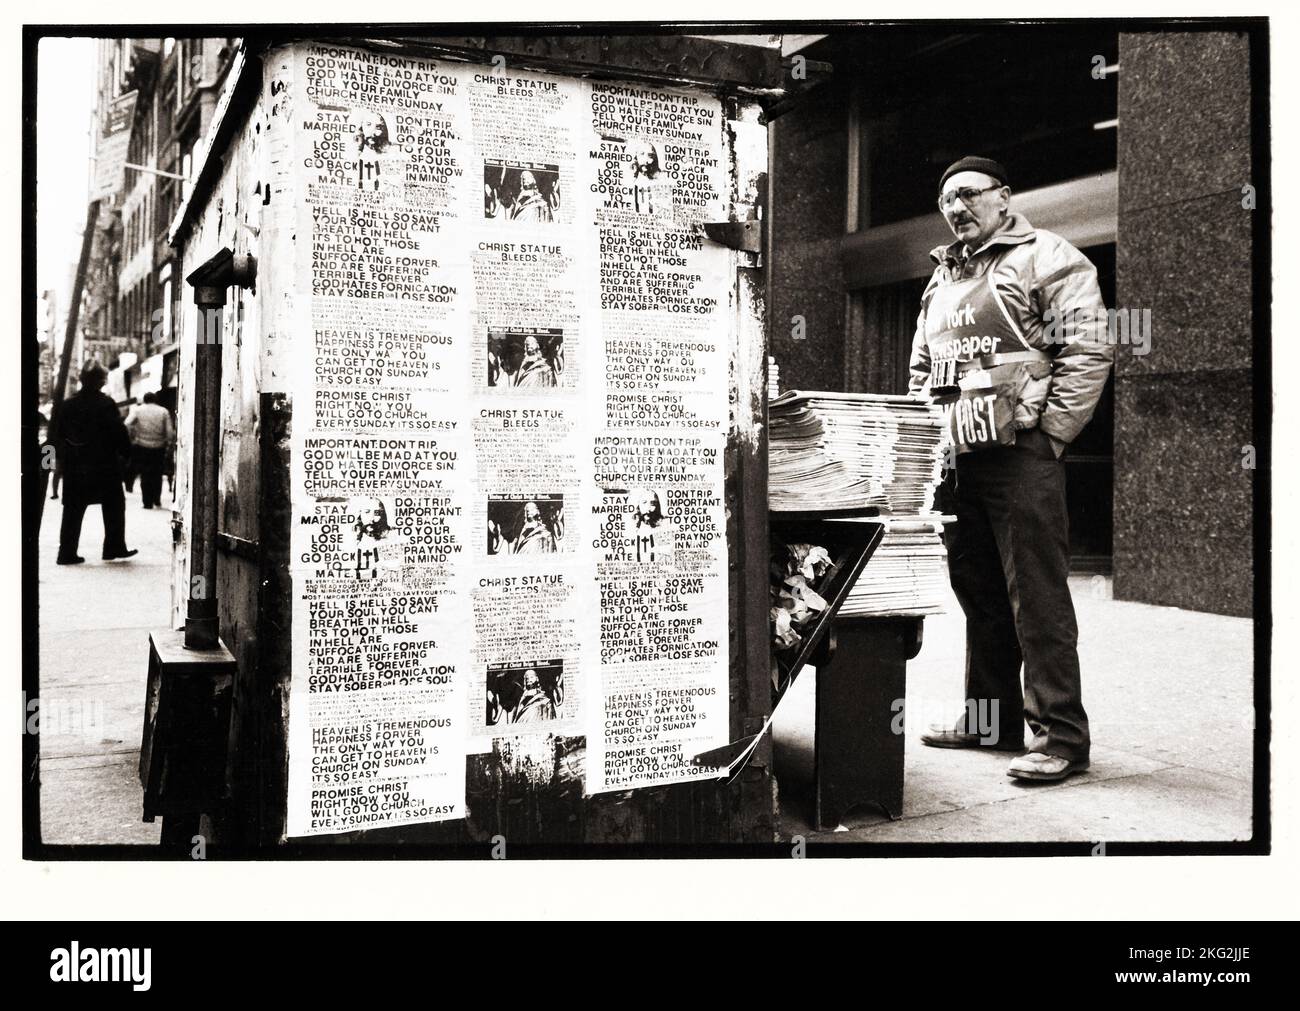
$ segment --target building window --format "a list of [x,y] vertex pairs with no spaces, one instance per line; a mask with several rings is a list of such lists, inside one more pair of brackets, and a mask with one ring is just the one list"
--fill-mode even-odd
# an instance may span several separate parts
[[172,121],[178,109],[177,60],[173,59],[165,66],[160,88],[159,113],[161,121],[170,129]]
[[169,276],[162,282],[161,299],[161,324],[157,332],[157,344],[162,345],[170,344],[173,340],[172,331],[173,318],[172,313],[172,294],[173,282]]
[[182,202],[188,199],[192,191],[192,172],[194,157],[194,150],[192,149],[184,155],[181,165],[181,174],[185,177],[181,184],[181,198]]
[[1118,59],[1118,37],[1113,26],[1082,23],[1065,28],[1027,26],[957,35],[948,30],[883,33],[843,54],[828,55],[839,73],[868,75],[871,82],[856,95],[866,143],[859,201],[865,212],[861,227],[873,227],[935,213],[937,179],[947,165],[966,154],[981,154],[1001,161],[1010,173],[1013,193],[1113,170],[1117,161],[1116,130],[1096,130],[1093,125],[1118,116],[1118,78],[1113,74],[1099,80],[1092,77],[1095,54],[1111,65]]
[[186,179],[180,183],[179,197],[181,201],[187,200],[192,190],[192,182],[201,140],[198,128],[198,117],[191,119],[189,128],[184,135],[178,138],[178,149],[182,153],[179,171]]
[[177,65],[177,110],[183,109],[193,94],[197,85],[202,80],[202,39],[183,39],[179,42]]
[[[160,176],[156,187],[157,211],[156,217],[160,233],[168,227],[179,205],[180,199],[180,181],[169,176]],[[162,169],[170,173],[178,173],[177,144],[168,144],[167,156],[163,162]]]

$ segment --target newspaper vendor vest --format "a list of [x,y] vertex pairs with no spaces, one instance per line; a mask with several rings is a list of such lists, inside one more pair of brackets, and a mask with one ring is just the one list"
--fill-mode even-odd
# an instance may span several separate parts
[[931,393],[938,402],[947,404],[948,432],[957,453],[1015,444],[1015,411],[1017,394],[1024,385],[1029,362],[1044,370],[1051,357],[1029,346],[995,289],[992,268],[980,276],[940,285],[934,289],[926,313],[926,340],[931,360]]

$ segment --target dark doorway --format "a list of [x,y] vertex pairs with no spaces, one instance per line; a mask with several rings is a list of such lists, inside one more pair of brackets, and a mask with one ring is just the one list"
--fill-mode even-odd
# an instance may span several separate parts
[[[1072,570],[1077,572],[1110,574],[1112,557],[1113,495],[1114,375],[1109,379],[1092,419],[1066,452],[1065,462]],[[1115,247],[1113,243],[1083,249],[1084,254],[1096,265],[1103,300],[1109,309],[1115,306]]]

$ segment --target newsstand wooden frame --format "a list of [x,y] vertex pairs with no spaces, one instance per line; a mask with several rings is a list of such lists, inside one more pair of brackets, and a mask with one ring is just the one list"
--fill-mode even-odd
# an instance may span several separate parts
[[[224,341],[218,584],[222,638],[237,661],[223,803],[205,819],[213,844],[235,848],[320,850],[334,843],[427,855],[483,849],[500,835],[513,846],[563,846],[578,855],[618,843],[622,852],[714,844],[771,843],[776,839],[776,795],[769,737],[736,780],[699,782],[583,797],[584,737],[548,738],[545,748],[498,739],[490,752],[468,758],[466,819],[286,841],[287,727],[292,631],[291,621],[289,436],[293,420],[292,396],[262,389],[259,360],[265,335],[255,332],[277,292],[275,279],[261,274],[257,292],[231,291],[243,326]],[[705,90],[723,99],[730,151],[731,221],[760,220],[768,191],[764,107],[788,98],[794,82],[777,50],[689,37],[579,35],[547,38],[329,39],[333,43],[490,64],[493,54],[505,54],[512,67]],[[730,733],[733,740],[759,731],[771,711],[768,594],[765,267],[749,227],[733,256],[730,392],[732,415],[725,456],[725,501],[729,558]],[[187,265],[202,262],[222,245],[268,262],[267,236],[240,224],[251,201],[270,199],[255,156],[242,150],[257,143],[254,118],[273,114],[282,100],[266,67],[287,47],[311,38],[247,40],[238,57],[206,142],[193,190],[172,224],[171,239]],[[188,445],[178,450],[175,586],[188,585]],[[195,321],[188,305],[183,321],[179,431],[190,431]]]

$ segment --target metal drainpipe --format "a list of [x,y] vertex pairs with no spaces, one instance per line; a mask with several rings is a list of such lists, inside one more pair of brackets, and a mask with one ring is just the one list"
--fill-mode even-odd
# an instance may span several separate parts
[[219,645],[219,622],[217,593],[217,541],[219,505],[219,484],[223,310],[228,287],[253,288],[256,276],[256,260],[250,255],[237,255],[225,247],[186,277],[194,292],[194,300],[198,313],[198,331],[196,335],[195,384],[191,472],[192,491],[189,594],[184,635],[184,647],[197,650],[212,649]]

